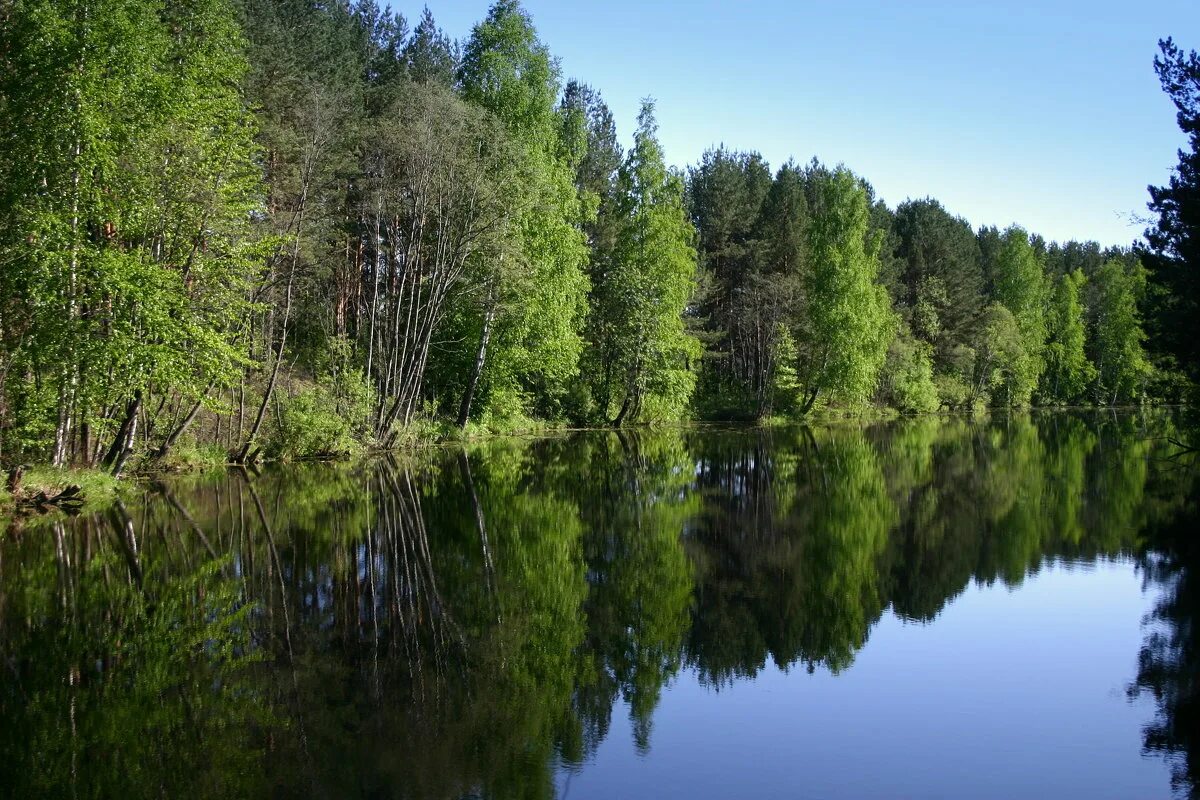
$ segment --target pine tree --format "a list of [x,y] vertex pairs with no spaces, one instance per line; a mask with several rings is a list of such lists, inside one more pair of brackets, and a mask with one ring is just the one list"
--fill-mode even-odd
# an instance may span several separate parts
[[1179,162],[1167,186],[1149,187],[1151,211],[1158,215],[1157,223],[1146,231],[1147,246],[1141,254],[1156,289],[1153,295],[1155,310],[1152,331],[1157,348],[1173,354],[1196,377],[1200,377],[1200,56],[1194,51],[1185,53],[1169,38],[1159,42],[1160,55],[1155,58],[1154,66],[1163,88],[1177,108],[1177,123],[1187,138],[1187,148],[1179,151]]

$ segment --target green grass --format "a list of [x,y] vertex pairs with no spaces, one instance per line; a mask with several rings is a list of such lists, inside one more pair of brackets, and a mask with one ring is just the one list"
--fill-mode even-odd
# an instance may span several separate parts
[[224,469],[229,461],[229,455],[224,448],[218,445],[198,445],[191,443],[184,443],[175,447],[157,466],[170,471],[197,471],[204,472]]
[[[29,468],[23,476],[20,495],[23,499],[36,496],[40,491],[51,497],[69,486],[76,485],[80,487],[85,508],[102,507],[110,503],[117,498],[121,490],[122,482],[108,473],[98,469],[80,469],[76,468],[60,469],[42,466]],[[10,504],[17,499],[9,496]]]

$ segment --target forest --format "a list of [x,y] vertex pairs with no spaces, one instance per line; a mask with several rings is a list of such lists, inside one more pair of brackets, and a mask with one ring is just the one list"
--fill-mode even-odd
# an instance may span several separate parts
[[95,467],[119,475],[134,458],[173,464],[328,458],[449,437],[560,426],[627,426],[687,420],[787,421],[816,415],[915,414],[1040,406],[1109,406],[1188,402],[1200,373],[1200,58],[1166,38],[1152,61],[1188,141],[1168,185],[1150,188],[1146,238],[1121,249],[1084,241],[1052,242],[1021,228],[975,227],[930,197],[886,206],[863,175],[815,160],[771,166],[758,154],[717,146],[683,170],[668,164],[658,138],[653,100],[644,101],[627,149],[599,90],[564,74],[518,0],[497,0],[464,42],[451,40],[427,9],[411,21],[371,0],[0,0],[0,463]]

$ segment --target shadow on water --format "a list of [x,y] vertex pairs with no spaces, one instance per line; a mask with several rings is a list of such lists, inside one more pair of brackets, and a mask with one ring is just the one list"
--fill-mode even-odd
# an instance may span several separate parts
[[1173,760],[1179,792],[1189,792],[1197,776],[1195,524],[1197,513],[1192,470],[1162,468],[1163,439],[1177,424],[1166,416],[1057,415],[928,420],[863,427],[602,434],[438,452],[413,462],[383,461],[354,468],[303,467],[172,481],[102,513],[11,527],[0,544],[0,794],[17,797],[554,797],[556,768],[580,769],[610,733],[615,708],[627,708],[636,751],[651,750],[655,709],[674,676],[688,669],[713,688],[752,678],[767,667],[847,670],[885,612],[928,623],[973,582],[1014,586],[1049,563],[1139,558],[1148,581],[1164,587],[1131,693],[1152,692],[1160,713],[1145,733],[1146,748]]
[[1182,795],[1200,798],[1200,495],[1193,475],[1200,470],[1194,452],[1168,461],[1164,469],[1194,478],[1175,483],[1163,481],[1153,502],[1176,512],[1161,514],[1148,525],[1143,537],[1144,545],[1140,560],[1147,582],[1160,588],[1159,597],[1147,620],[1147,635],[1139,656],[1137,676],[1129,691],[1131,697],[1146,694],[1154,698],[1158,715],[1144,730],[1145,751],[1165,757],[1171,765],[1173,787]]

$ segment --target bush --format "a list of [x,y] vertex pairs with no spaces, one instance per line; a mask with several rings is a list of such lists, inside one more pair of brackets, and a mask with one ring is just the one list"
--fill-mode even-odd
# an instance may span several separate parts
[[894,340],[889,350],[884,370],[883,388],[886,402],[898,411],[908,414],[929,413],[937,410],[940,405],[938,388],[934,381],[932,363],[932,348],[927,344],[914,338],[905,331],[901,331]]
[[941,405],[950,410],[970,410],[976,405],[972,392],[971,386],[959,376],[945,373],[940,373],[934,376],[933,380]]
[[1174,358],[1169,356],[1158,359],[1153,365],[1146,382],[1145,391],[1147,398],[1151,403],[1182,404],[1194,403],[1197,398],[1197,387],[1178,366]]
[[207,444],[198,444],[190,442],[180,444],[173,448],[163,461],[163,465],[168,469],[191,470],[207,470],[223,468],[230,460],[228,452],[221,445]]
[[310,386],[286,398],[281,398],[276,430],[269,440],[265,449],[269,455],[284,460],[345,456],[360,449],[360,444],[355,437],[355,420],[339,412],[336,398],[324,386]]

